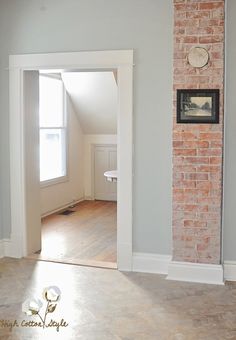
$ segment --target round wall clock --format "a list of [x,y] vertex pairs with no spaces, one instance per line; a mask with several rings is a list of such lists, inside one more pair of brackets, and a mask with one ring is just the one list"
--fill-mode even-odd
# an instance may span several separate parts
[[188,54],[188,61],[190,65],[197,68],[201,68],[208,64],[209,58],[209,54],[207,50],[205,48],[201,47],[192,47]]

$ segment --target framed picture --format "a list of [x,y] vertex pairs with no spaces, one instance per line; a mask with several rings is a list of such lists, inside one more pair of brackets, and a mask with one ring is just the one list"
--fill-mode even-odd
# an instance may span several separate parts
[[219,89],[178,89],[177,92],[177,123],[201,123],[215,124],[219,123]]

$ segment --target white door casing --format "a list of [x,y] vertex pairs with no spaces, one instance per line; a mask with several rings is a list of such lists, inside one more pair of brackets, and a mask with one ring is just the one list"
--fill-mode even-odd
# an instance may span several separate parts
[[26,235],[26,247],[28,253],[32,253],[41,249],[41,227],[40,204],[40,188],[39,143],[39,75],[38,71],[25,71],[24,74],[23,84],[24,88],[24,136],[25,156],[24,160],[25,164],[25,188],[26,212],[26,222],[27,226]]
[[38,247],[39,242],[35,242],[36,246],[27,239],[29,224],[27,220],[29,206],[27,203],[27,188],[25,176],[26,172],[24,134],[25,130],[24,89],[23,83],[24,75],[24,71],[36,71],[42,69],[79,70],[117,70],[118,86],[118,126],[117,141],[118,145],[117,154],[117,165],[119,176],[119,180],[117,183],[117,199],[118,203],[117,214],[117,247],[118,269],[128,271],[132,270],[132,151],[133,147],[132,138],[132,106],[133,84],[133,50],[122,50],[120,51],[102,51],[61,53],[39,54],[13,55],[9,57],[9,78],[10,130],[10,168],[11,190],[11,225],[10,254],[4,254],[14,257],[21,257],[25,256]]

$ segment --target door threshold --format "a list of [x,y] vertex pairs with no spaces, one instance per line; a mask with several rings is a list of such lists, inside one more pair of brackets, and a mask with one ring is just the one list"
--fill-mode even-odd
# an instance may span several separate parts
[[83,266],[94,267],[98,268],[113,269],[117,269],[117,263],[111,262],[100,261],[92,260],[81,260],[74,258],[70,258],[62,259],[55,257],[50,257],[44,256],[37,254],[32,254],[25,257],[26,259],[30,259],[32,260],[49,262],[65,264]]

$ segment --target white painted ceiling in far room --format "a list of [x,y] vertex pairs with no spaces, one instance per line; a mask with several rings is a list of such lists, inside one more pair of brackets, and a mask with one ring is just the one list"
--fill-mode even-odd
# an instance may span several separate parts
[[73,106],[78,116],[82,129],[85,134],[116,134],[117,130],[117,87],[115,75],[112,71],[101,72],[63,72],[62,77],[65,87],[72,101]]

